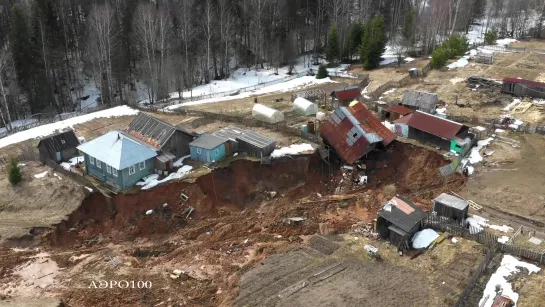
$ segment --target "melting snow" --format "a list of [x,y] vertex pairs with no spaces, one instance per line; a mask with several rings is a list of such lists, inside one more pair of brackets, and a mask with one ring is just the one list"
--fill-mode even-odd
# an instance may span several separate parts
[[419,249],[426,248],[434,241],[439,237],[438,233],[431,229],[425,229],[423,230],[415,233],[415,234],[412,239],[412,245],[414,249]]
[[63,162],[59,165],[66,170],[70,171],[71,167],[84,162],[84,156],[80,156],[69,159],[69,162]]
[[86,186],[85,187],[89,192],[93,192],[93,189]]
[[46,176],[48,172],[49,171],[44,171],[44,172],[37,174],[34,175],[35,178],[42,178]]
[[62,180],[62,178],[56,173],[54,173],[55,178],[56,177],[60,180]]
[[279,158],[288,155],[296,155],[307,152],[313,152],[314,148],[309,144],[304,143],[306,144],[294,144],[288,147],[284,147],[279,149],[274,150],[271,155],[271,158]]
[[489,224],[489,220],[480,216],[476,215],[467,218],[466,221],[471,227],[472,225],[472,230],[470,227],[470,229],[472,233],[476,233],[482,231],[484,227],[486,227],[497,230],[503,232],[513,232],[514,230],[513,228],[506,225],[502,225],[502,226],[497,225]]
[[469,56],[463,56],[463,57],[459,59],[455,62],[452,63],[448,65],[447,64],[447,68],[451,69],[458,68],[462,68],[469,64],[468,60],[469,58]]
[[159,176],[160,175],[154,174],[153,174],[143,178],[143,180],[145,181],[136,183],[138,185],[142,186],[141,190],[145,190],[150,189],[158,185],[158,184],[166,182],[171,180],[180,179],[184,177],[188,174],[189,174],[193,167],[188,165],[181,167],[177,172],[172,173],[168,176],[161,180],[158,180]]
[[508,242],[509,241],[509,237],[507,236],[502,236],[496,240],[500,243],[503,243],[504,244]]
[[494,138],[487,138],[489,139],[482,140],[477,142],[477,146],[473,147],[469,158],[469,162],[472,164],[480,163],[483,159],[479,152],[483,147],[488,145],[493,139]]
[[16,143],[18,143],[29,139],[33,139],[51,134],[57,130],[60,130],[65,128],[72,127],[77,124],[83,123],[97,118],[114,117],[136,115],[139,111],[133,109],[127,106],[120,106],[100,111],[79,116],[53,123],[40,126],[10,135],[4,138],[0,139],[0,148]]
[[507,46],[512,43],[517,42],[517,40],[512,38],[503,38],[505,39],[500,39],[496,40],[496,45],[501,46]]
[[393,88],[383,93],[383,96],[388,95],[396,91],[396,88]]
[[[520,295],[514,291],[512,285],[508,280],[508,277],[516,273],[520,272],[520,268],[524,268],[528,270],[529,274],[537,273],[541,270],[538,266],[518,260],[514,257],[510,255],[504,255],[499,268],[492,275],[486,286],[478,306],[487,307],[491,307],[496,295],[496,288],[499,288],[503,295],[511,299],[516,304]],[[488,299],[484,302],[487,297]]]
[[187,156],[182,157],[173,164],[174,167],[182,167],[183,165],[183,161],[186,159],[191,157],[191,155],[187,155]]

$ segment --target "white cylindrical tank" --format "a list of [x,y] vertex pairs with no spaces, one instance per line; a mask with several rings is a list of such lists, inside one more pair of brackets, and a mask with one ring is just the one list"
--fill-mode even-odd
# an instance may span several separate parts
[[268,107],[261,104],[255,104],[252,110],[252,114],[253,118],[266,122],[271,123],[276,123],[284,121],[284,117],[283,113],[277,110]]
[[301,115],[309,116],[317,113],[318,109],[317,105],[306,99],[301,97],[297,97],[299,98],[296,98],[293,104],[293,111]]

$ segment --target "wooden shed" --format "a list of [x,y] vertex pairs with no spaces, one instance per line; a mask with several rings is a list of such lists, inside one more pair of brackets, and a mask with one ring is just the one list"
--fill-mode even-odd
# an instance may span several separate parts
[[382,239],[389,240],[391,244],[397,247],[401,250],[408,250],[410,247],[410,240],[415,233],[421,229],[421,223],[425,216],[424,212],[408,199],[398,195],[385,204],[382,209],[378,214],[376,225],[376,230]]
[[47,136],[41,139],[40,140],[37,146],[40,155],[40,159],[44,164],[48,158],[49,159],[58,163],[63,161],[67,161],[77,155],[78,151],[77,148],[80,144],[78,139],[72,130],[66,131]]
[[461,223],[466,219],[468,215],[469,205],[468,201],[459,198],[442,192],[442,194],[433,200],[433,211],[439,216],[443,216]]

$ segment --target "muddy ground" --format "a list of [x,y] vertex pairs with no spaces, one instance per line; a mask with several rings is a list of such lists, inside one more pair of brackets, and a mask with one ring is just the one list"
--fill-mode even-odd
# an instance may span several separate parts
[[[369,154],[368,169],[370,185],[360,188],[342,183],[338,164],[332,171],[333,177],[328,177],[328,172],[317,155],[279,160],[270,165],[241,160],[226,168],[218,169],[191,182],[172,183],[132,195],[116,195],[109,202],[100,194],[93,194],[83,202],[82,206],[58,226],[56,231],[38,236],[36,249],[14,250],[3,248],[0,252],[1,281],[0,294],[7,298],[24,296],[30,288],[34,297],[58,296],[67,306],[147,306],[176,303],[187,306],[231,306],[238,296],[238,281],[242,275],[271,254],[289,252],[305,245],[303,236],[316,234],[331,235],[349,232],[351,228],[371,223],[385,198],[385,186],[394,185],[398,193],[404,194],[421,203],[425,210],[431,208],[430,200],[444,189],[459,191],[465,183],[465,178],[455,175],[447,181],[440,180],[437,168],[447,163],[442,156],[411,145],[395,142],[390,151]],[[89,288],[91,281],[105,280],[145,280],[153,282],[152,289],[99,289]],[[178,280],[168,277],[175,268],[184,272]],[[304,217],[304,222],[294,224],[286,221],[291,217]],[[341,184],[347,192],[342,195],[332,195]],[[36,268],[37,275],[26,275],[27,267]],[[36,286],[36,278],[50,273],[43,282]],[[187,202],[179,199],[182,192],[190,197]],[[357,263],[362,273],[370,266]],[[187,217],[189,206],[196,209]],[[150,209],[155,210],[151,216],[144,215]],[[278,193],[273,198],[270,192]]]

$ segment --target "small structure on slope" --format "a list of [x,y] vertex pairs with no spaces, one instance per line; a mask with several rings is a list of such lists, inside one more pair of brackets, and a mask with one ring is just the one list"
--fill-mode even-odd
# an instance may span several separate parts
[[383,208],[379,211],[376,223],[376,230],[382,239],[389,240],[391,244],[397,247],[401,250],[408,250],[410,247],[410,240],[415,233],[421,229],[421,223],[425,216],[424,212],[408,199],[398,195],[384,204]]
[[501,92],[513,95],[519,97],[529,96],[529,97],[545,99],[545,83],[515,78],[504,78]]
[[411,90],[407,90],[404,94],[401,104],[406,107],[414,111],[418,111],[417,110],[433,114],[435,113],[436,107],[439,100],[437,94],[419,91]]
[[294,112],[300,115],[309,116],[317,114],[318,110],[318,106],[310,101],[304,98],[299,97],[295,99],[294,103],[292,108]]
[[239,151],[244,152],[253,157],[260,158],[269,156],[276,149],[276,141],[272,139],[252,131],[240,129],[240,128],[229,126],[213,133],[213,135],[228,140],[226,147],[226,155]]
[[128,133],[158,149],[158,154],[163,156],[162,160],[168,160],[168,158],[173,157],[170,161],[175,158],[185,156],[189,154],[189,143],[193,141],[195,137],[195,135],[183,129],[176,127],[156,118],[142,112],[141,111],[129,125],[127,129]]
[[158,155],[155,150],[141,141],[126,133],[118,131],[111,131],[104,135],[77,147],[84,155],[86,169],[86,173],[115,188],[121,190],[131,187],[138,181],[154,172],[154,158]]
[[485,64],[489,64],[489,65],[493,64],[494,60],[494,53],[485,53],[481,52],[477,54],[474,57],[475,62]]
[[417,140],[423,143],[427,143],[448,151],[452,150],[459,153],[463,151],[467,146],[471,146],[471,141],[472,137],[469,133],[469,127],[459,123],[423,112],[417,110],[417,112],[403,117],[395,121],[396,132],[402,136]]
[[433,200],[433,211],[439,216],[446,217],[456,221],[460,223],[468,217],[469,204],[468,201],[459,198],[445,193],[443,193]]
[[349,107],[341,107],[331,114],[329,118],[321,124],[320,131],[325,142],[331,145],[342,159],[348,164],[352,164],[374,149],[380,146],[384,147],[391,143],[395,138],[395,134],[386,127],[361,103],[357,103]]
[[67,161],[78,154],[77,147],[81,144],[72,129],[67,131],[61,132],[54,134],[41,138],[37,146],[39,153],[40,159],[44,164],[48,159],[58,163],[63,161]]
[[208,163],[216,162],[222,159],[227,155],[228,149],[228,139],[220,137],[210,134],[204,134],[189,144],[190,150],[191,159],[203,162]]
[[279,111],[272,108],[270,108],[261,104],[255,104],[252,110],[252,115],[255,119],[269,123],[278,123],[284,121],[284,117],[283,113]]
[[336,109],[340,107],[345,107],[349,106],[349,104],[355,100],[359,100],[361,96],[361,92],[360,88],[356,86],[351,86],[353,87],[348,87],[341,89],[336,90],[331,93],[332,101],[332,109]]

